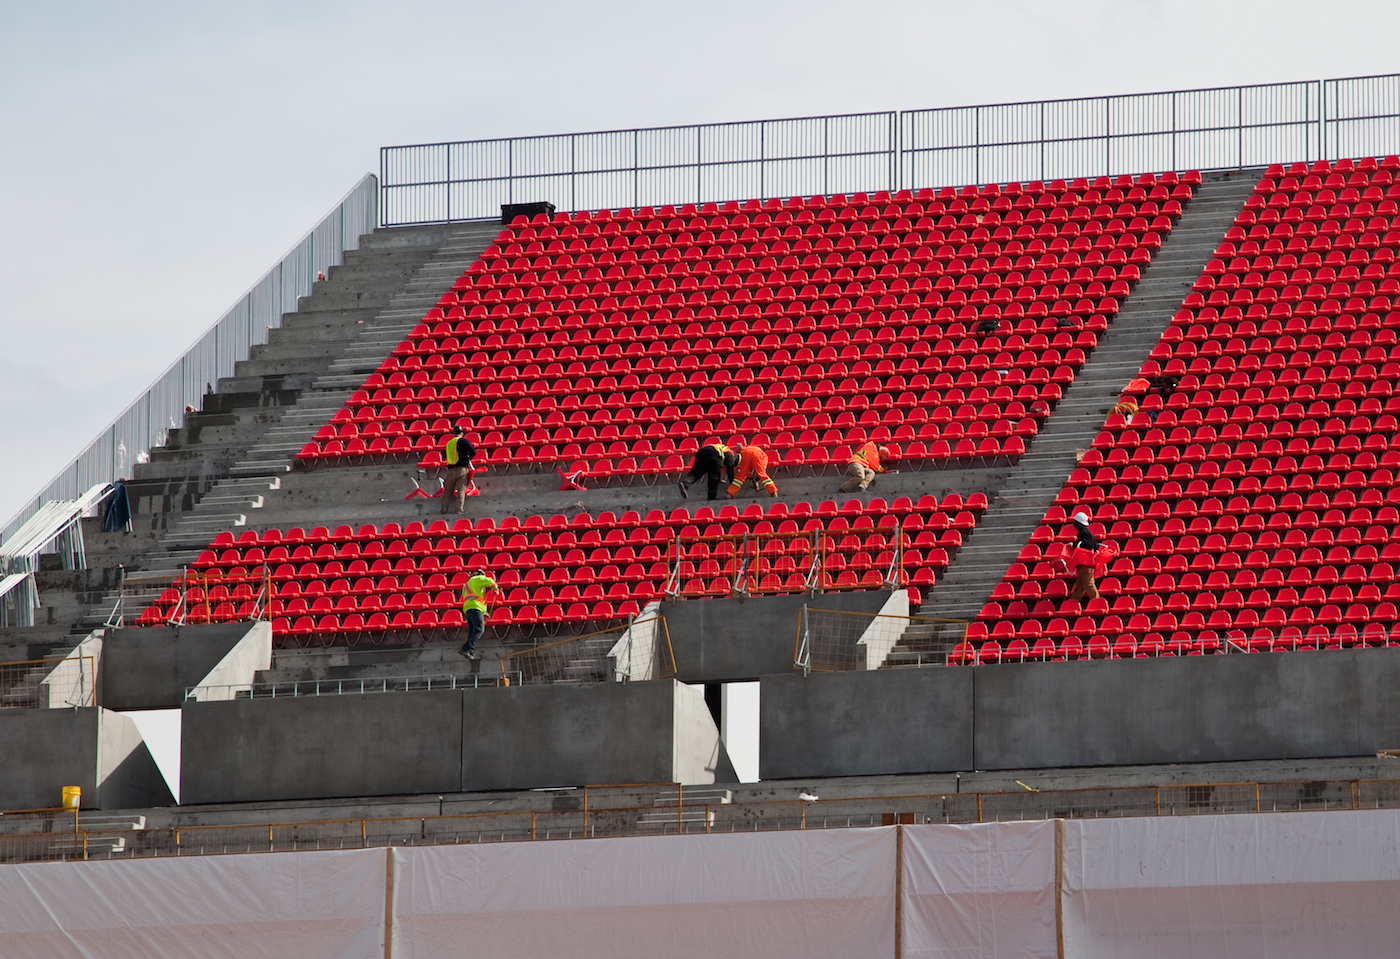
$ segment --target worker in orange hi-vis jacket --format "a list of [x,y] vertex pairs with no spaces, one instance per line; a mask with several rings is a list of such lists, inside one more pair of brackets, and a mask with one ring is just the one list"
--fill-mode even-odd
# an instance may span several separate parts
[[880,446],[873,442],[867,442],[858,448],[851,457],[847,465],[848,480],[840,487],[840,492],[850,492],[854,490],[866,491],[878,473],[891,472],[887,467],[900,457],[900,449],[893,444]]
[[768,454],[756,445],[747,445],[740,449],[737,470],[727,489],[729,498],[734,498],[744,483],[751,478],[756,486],[767,492],[770,497],[777,497],[777,486],[768,475],[767,470],[769,459]]

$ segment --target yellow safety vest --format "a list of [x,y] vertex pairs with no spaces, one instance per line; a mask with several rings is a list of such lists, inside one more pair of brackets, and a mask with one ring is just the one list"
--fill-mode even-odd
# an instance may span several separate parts
[[463,613],[475,609],[485,614],[487,608],[485,598],[487,591],[496,589],[497,585],[492,577],[484,575],[478,575],[470,577],[463,591]]

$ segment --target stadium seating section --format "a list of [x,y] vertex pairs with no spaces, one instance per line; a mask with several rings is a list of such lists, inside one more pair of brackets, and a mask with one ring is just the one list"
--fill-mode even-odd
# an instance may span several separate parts
[[[888,580],[910,586],[916,603],[987,506],[985,495],[949,496],[934,498],[833,502],[736,506],[611,514],[515,518],[420,522],[398,525],[255,531],[222,534],[194,565],[195,583],[185,598],[188,621],[215,622],[247,618],[267,575],[271,580],[274,635],[293,639],[398,635],[461,627],[460,593],[470,569],[489,567],[501,587],[492,624],[530,629],[622,619],[660,595],[674,572],[673,590],[685,596],[729,595],[740,574],[752,594],[802,592],[818,555],[817,584],[824,590],[879,588]],[[182,597],[173,587],[141,615],[138,626],[163,623]]]
[[461,423],[474,433],[493,471],[587,468],[595,482],[630,482],[680,472],[705,438],[743,436],[777,452],[783,466],[816,468],[843,463],[853,442],[895,440],[913,463],[1016,458],[1082,364],[1199,183],[1195,172],[974,187],[622,210],[517,218],[298,457],[306,465],[413,460],[435,467],[452,424]]
[[[1400,643],[1400,491],[1394,482],[1400,467],[1400,265],[1399,160],[1392,158],[1269,168],[1143,368],[1143,377],[1176,376],[1180,383],[1166,397],[1150,394],[1130,423],[1113,414],[978,618],[959,657],[965,661],[1209,653],[1223,649],[1260,651]],[[1083,604],[1066,601],[1066,581],[1041,560],[1045,545],[1074,538],[1066,516],[1080,508],[1094,516],[1094,530],[1122,551],[1099,583],[1102,596]]]

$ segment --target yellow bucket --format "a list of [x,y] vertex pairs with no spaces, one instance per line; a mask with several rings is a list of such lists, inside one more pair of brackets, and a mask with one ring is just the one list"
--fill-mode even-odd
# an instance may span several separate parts
[[64,809],[69,810],[75,810],[79,808],[81,795],[81,787],[77,786],[64,786],[62,789],[62,804]]

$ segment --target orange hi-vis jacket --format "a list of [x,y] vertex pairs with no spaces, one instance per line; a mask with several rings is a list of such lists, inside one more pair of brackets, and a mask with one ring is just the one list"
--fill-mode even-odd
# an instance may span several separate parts
[[877,473],[885,472],[880,461],[879,446],[872,441],[864,444],[855,451],[848,463],[860,462]]
[[736,473],[728,488],[729,497],[734,497],[745,481],[752,476],[756,477],[763,489],[771,493],[776,493],[776,485],[767,474],[769,459],[765,451],[753,444],[742,448],[739,452],[739,459]]

